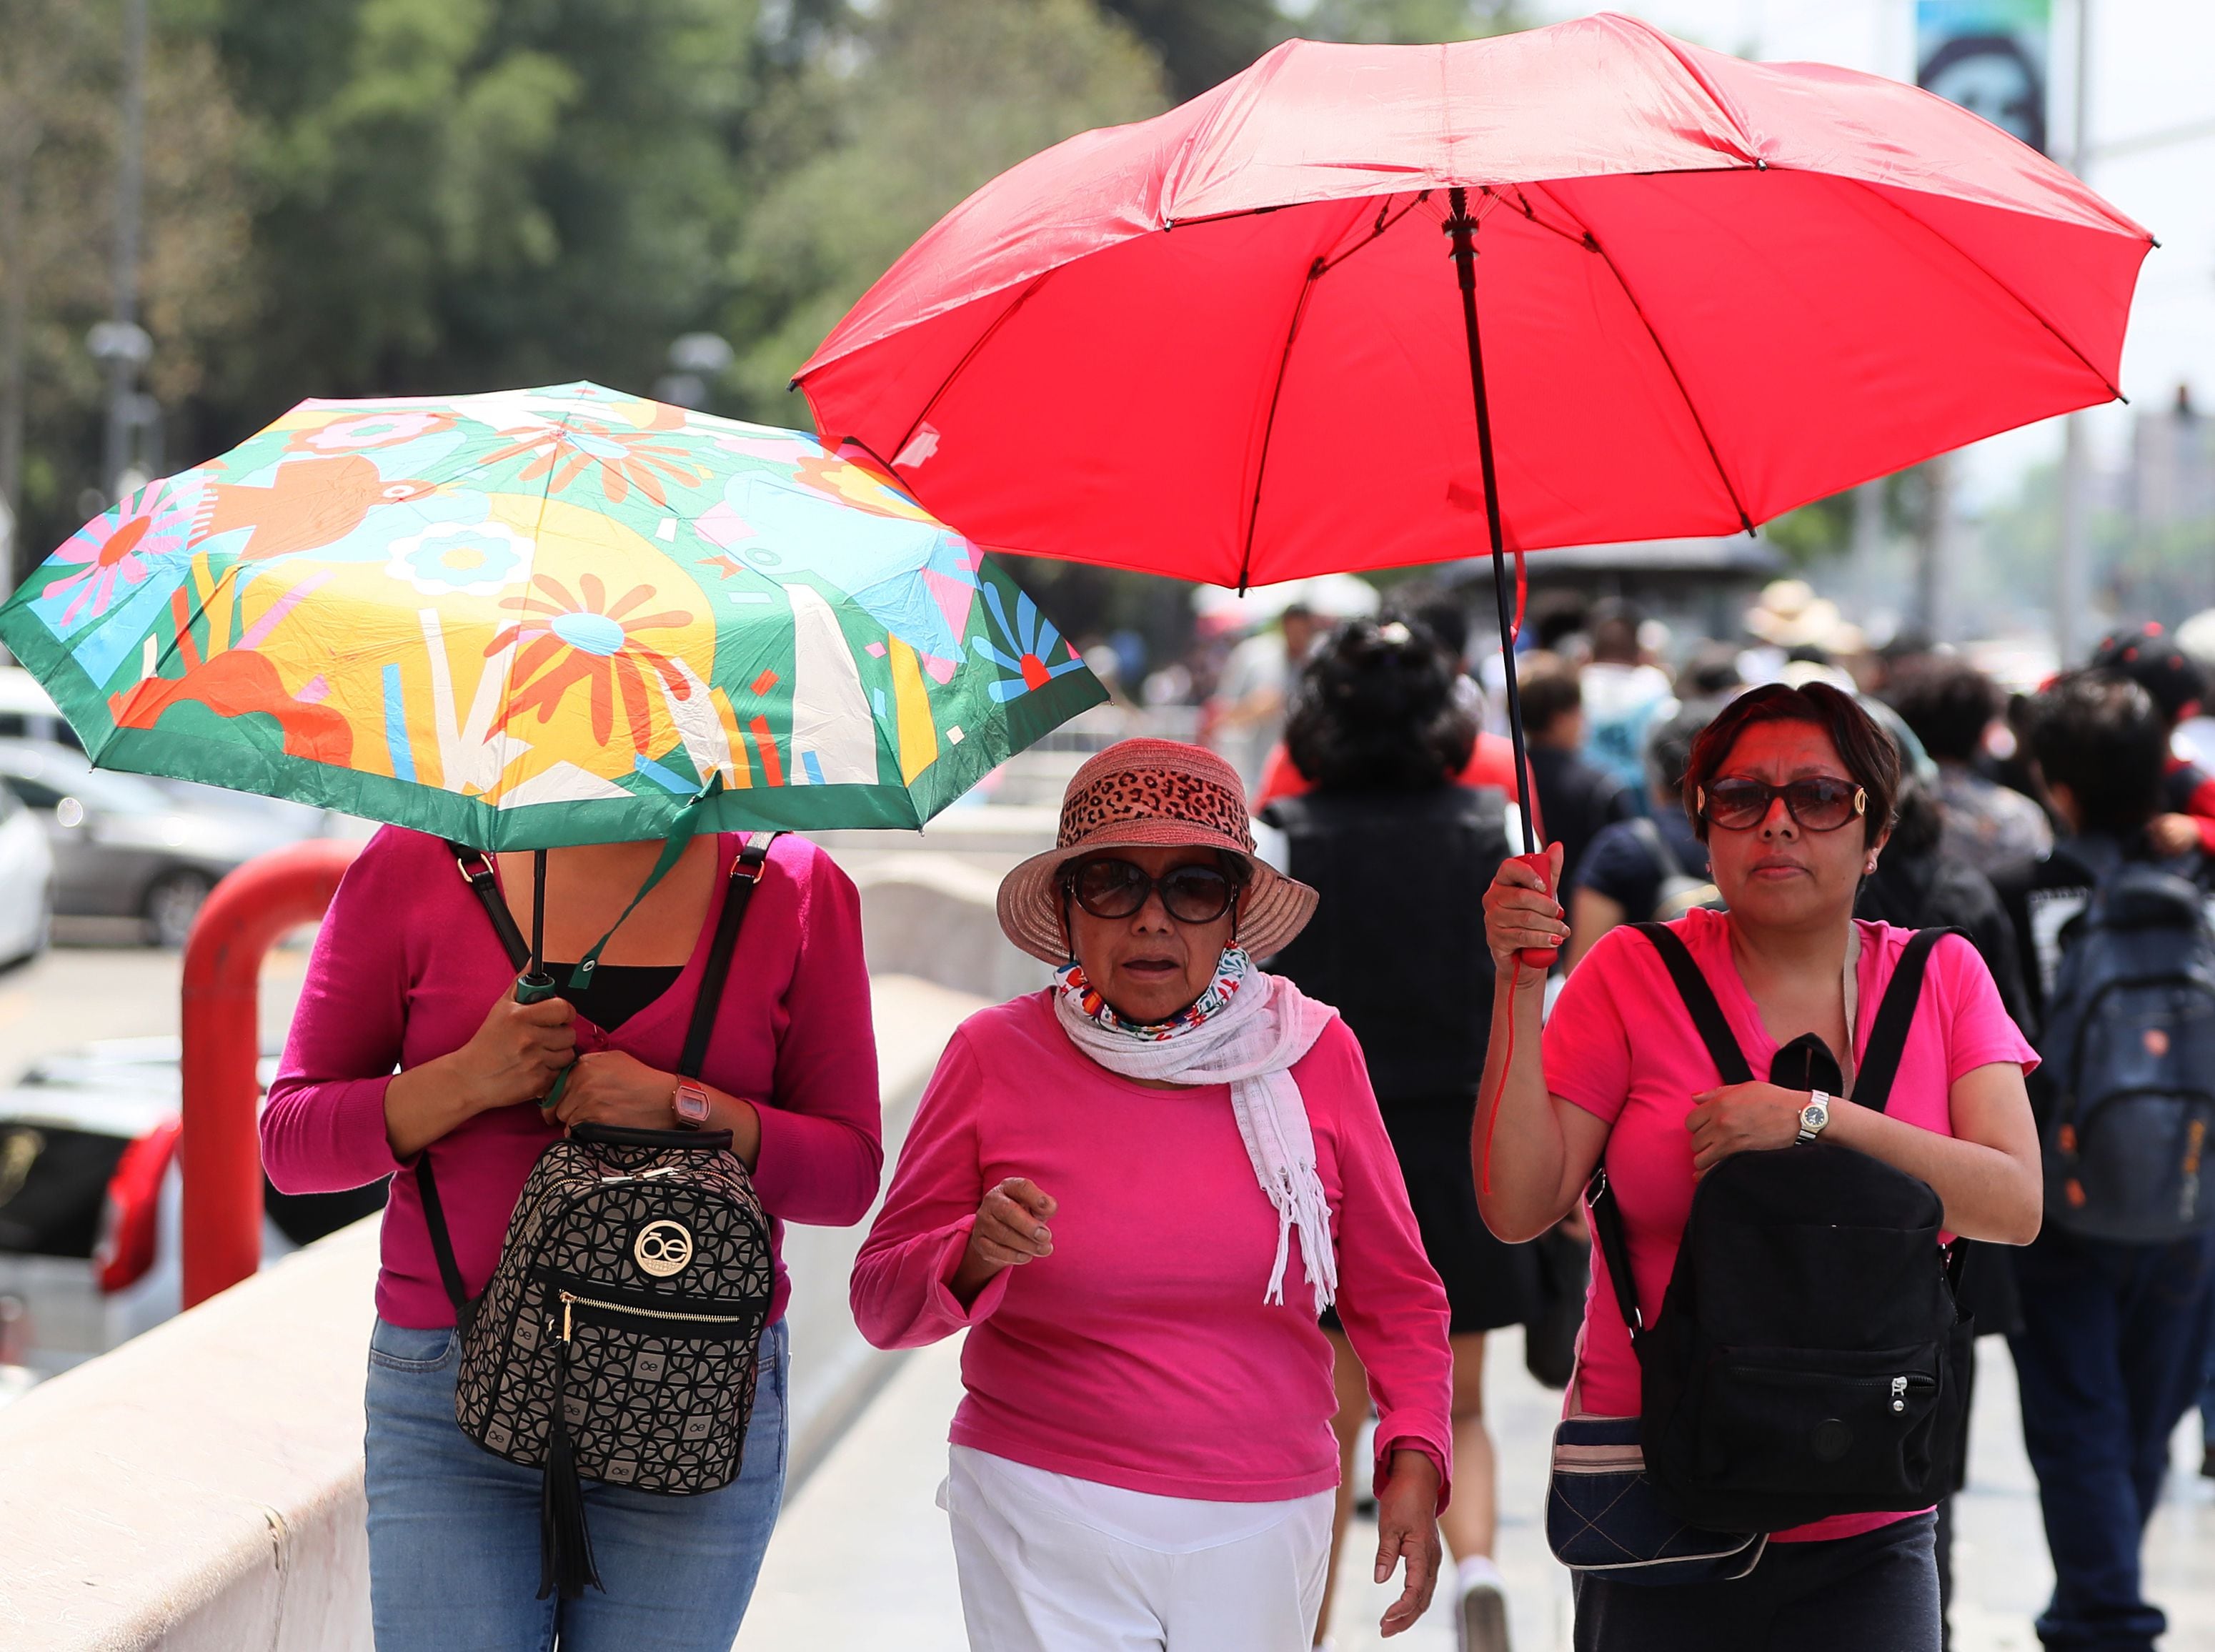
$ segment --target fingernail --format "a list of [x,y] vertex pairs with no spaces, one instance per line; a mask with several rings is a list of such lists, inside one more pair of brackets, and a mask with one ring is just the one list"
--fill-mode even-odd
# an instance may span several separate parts
[[1034,1228],[1034,1237],[1042,1241],[1048,1237],[1047,1231],[1043,1225]]

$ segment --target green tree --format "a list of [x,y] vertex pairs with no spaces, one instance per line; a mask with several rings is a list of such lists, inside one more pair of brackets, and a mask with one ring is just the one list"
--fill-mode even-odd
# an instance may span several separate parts
[[[121,57],[121,9],[112,0],[0,0],[0,493],[18,513],[16,564],[27,568],[80,523],[79,494],[97,483],[103,382],[83,343],[89,326],[111,313]],[[140,318],[155,341],[145,387],[169,408],[195,393],[211,364],[233,348],[248,309],[248,224],[237,157],[242,132],[213,49],[190,23],[158,9],[147,59],[144,202],[138,290]]]
[[739,162],[764,77],[778,71],[752,4],[695,0],[224,0],[219,37],[255,132],[255,247],[262,296],[253,347],[219,390],[225,440],[302,396],[454,390],[587,376],[643,389],[660,369],[670,339],[705,320],[721,296],[746,200]]
[[752,415],[783,424],[805,421],[805,404],[785,393],[790,376],[868,286],[947,210],[1008,166],[1081,130],[1144,118],[1166,106],[1160,62],[1132,34],[1085,0],[889,0],[822,52],[807,81],[789,89],[764,133],[759,161],[770,175],[746,224],[725,331],[744,342],[731,383]]
[[1493,35],[1529,27],[1516,0],[1317,0],[1293,19],[1296,33],[1310,39],[1372,44],[1416,44],[1445,42]]
[[1173,99],[1181,102],[1240,71],[1298,29],[1272,0],[1101,0],[1101,9],[1126,25],[1160,56]]

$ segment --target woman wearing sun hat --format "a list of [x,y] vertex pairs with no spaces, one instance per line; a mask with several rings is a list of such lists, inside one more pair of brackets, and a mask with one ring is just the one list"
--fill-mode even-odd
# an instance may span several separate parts
[[1305,1649],[1323,1584],[1338,1465],[1331,1354],[1316,1315],[1332,1305],[1369,1371],[1377,1409],[1378,1581],[1405,1560],[1405,1588],[1382,1622],[1388,1636],[1409,1626],[1427,1606],[1439,1555],[1435,1520],[1451,1478],[1447,1303],[1423,1250],[1355,1039],[1334,1011],[1251,963],[1283,948],[1312,913],[1316,894],[1258,860],[1237,776],[1213,753],[1170,741],[1124,741],[1089,760],[1067,788],[1056,849],[1023,862],[1000,886],[998,918],[1014,943],[1057,968],[1051,986],[973,1016],[954,1035],[920,1104],[885,1203],[855,1268],[851,1299],[861,1330],[878,1347],[911,1347],[968,1330],[946,1490],[970,1640],[982,1652],[1162,1646],[1167,1652]]

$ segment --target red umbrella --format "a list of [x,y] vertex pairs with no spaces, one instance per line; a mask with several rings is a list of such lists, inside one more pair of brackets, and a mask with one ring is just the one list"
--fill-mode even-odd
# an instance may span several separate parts
[[798,374],[821,429],[879,454],[932,510],[987,546],[1235,585],[1470,556],[1483,513],[1508,629],[1503,550],[1727,532],[1977,438],[2113,396],[2131,291],[2151,237],[2059,167],[1969,113],[1909,86],[1823,65],[1756,65],[1681,43],[1636,21],[1605,15],[1481,42],[1402,48],[1289,42],[1212,91],[1150,122],[1081,134],[1009,170],[947,215],[867,293]]

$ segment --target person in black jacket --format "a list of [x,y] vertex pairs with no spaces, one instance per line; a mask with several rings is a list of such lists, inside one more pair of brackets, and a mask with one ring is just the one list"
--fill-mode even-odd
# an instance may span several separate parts
[[[1448,660],[1420,625],[1353,622],[1336,634],[1307,667],[1295,691],[1285,735],[1292,758],[1315,789],[1269,804],[1262,820],[1282,833],[1288,873],[1320,891],[1316,917],[1267,967],[1338,1009],[1361,1043],[1427,1254],[1447,1290],[1453,1358],[1454,1496],[1439,1525],[1458,1564],[1463,1643],[1475,1652],[1507,1652],[1505,1600],[1492,1552],[1496,1520],[1494,1458],[1481,1407],[1485,1332],[1531,1318],[1537,1307],[1537,1265],[1530,1250],[1495,1241],[1479,1215],[1467,1146],[1487,1047],[1493,967],[1483,934],[1482,895],[1507,850],[1503,795],[1453,783],[1471,753],[1476,727],[1455,695]],[[1326,1319],[1336,1355],[1340,1409],[1335,1424],[1347,1459],[1336,1529],[1343,1534],[1357,1434],[1369,1411],[1365,1374],[1343,1335]],[[1317,1638],[1328,1631],[1332,1597],[1326,1592]]]

